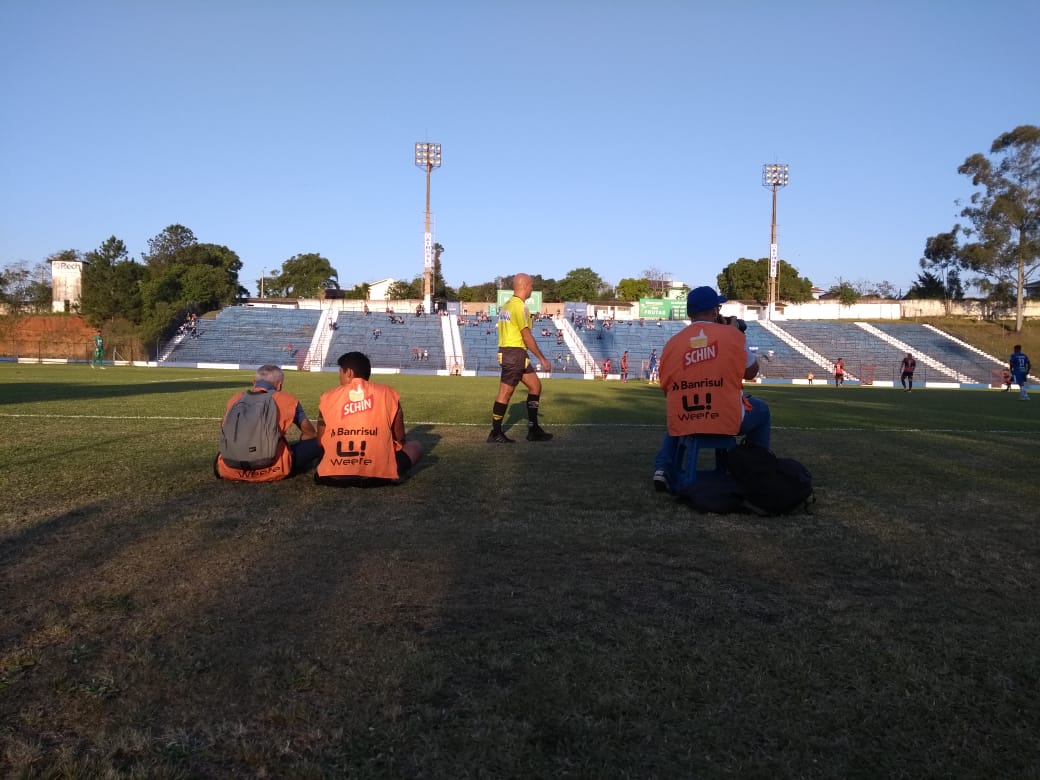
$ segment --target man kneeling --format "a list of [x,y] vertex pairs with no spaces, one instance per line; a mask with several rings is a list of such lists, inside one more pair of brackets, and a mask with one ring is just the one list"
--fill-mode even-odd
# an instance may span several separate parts
[[422,456],[422,446],[416,441],[406,441],[404,420],[399,393],[387,386],[370,382],[371,366],[369,358],[361,352],[349,352],[338,358],[340,386],[323,394],[319,402],[318,436],[323,448],[323,455],[315,474],[315,482],[328,485],[366,487],[393,484],[401,481]]

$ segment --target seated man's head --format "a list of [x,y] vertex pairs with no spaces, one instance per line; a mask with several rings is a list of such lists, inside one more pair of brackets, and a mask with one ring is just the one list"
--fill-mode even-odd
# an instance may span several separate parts
[[687,315],[692,319],[714,321],[721,305],[728,300],[724,297],[718,295],[714,288],[708,286],[696,287],[688,294],[687,303]]
[[353,351],[343,354],[337,361],[340,371],[340,375],[341,381],[348,376],[348,371],[350,372],[349,376],[359,378],[368,381],[371,375],[371,364],[369,358],[364,353]]
[[254,378],[254,385],[261,381],[267,383],[280,390],[284,381],[284,374],[281,368],[275,365],[269,364],[260,366],[256,371]]

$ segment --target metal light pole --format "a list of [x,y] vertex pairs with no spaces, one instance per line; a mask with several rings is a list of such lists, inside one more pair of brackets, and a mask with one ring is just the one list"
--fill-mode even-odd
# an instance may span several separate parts
[[264,284],[266,269],[262,267],[262,272],[260,282],[260,298],[263,299],[264,297]]
[[424,308],[427,313],[431,312],[432,298],[433,246],[430,223],[430,182],[433,169],[441,167],[441,145],[427,142],[416,142],[415,147],[415,165],[426,170],[426,196],[424,246]]
[[772,209],[768,295],[767,319],[773,319],[778,298],[778,263],[777,238],[777,223],[776,219],[777,209],[777,190],[782,187],[787,186],[789,178],[789,166],[785,164],[774,164],[763,164],[762,185],[772,190]]

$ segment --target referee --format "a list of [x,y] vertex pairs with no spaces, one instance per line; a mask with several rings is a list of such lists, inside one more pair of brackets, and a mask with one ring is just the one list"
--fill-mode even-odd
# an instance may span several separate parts
[[488,443],[506,444],[515,442],[502,431],[502,424],[510,399],[519,383],[523,382],[527,388],[528,441],[549,441],[553,435],[546,432],[538,425],[538,414],[541,390],[541,382],[529,359],[528,350],[537,358],[541,370],[548,373],[552,366],[540,350],[531,332],[532,318],[525,302],[533,290],[532,278],[526,274],[516,274],[513,284],[513,296],[499,311],[497,328],[499,349],[498,356],[501,367],[500,387],[492,412],[492,429],[487,439]]

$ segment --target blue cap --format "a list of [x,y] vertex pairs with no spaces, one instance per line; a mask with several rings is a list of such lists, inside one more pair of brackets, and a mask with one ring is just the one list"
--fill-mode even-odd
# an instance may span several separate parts
[[687,314],[691,315],[698,312],[710,311],[728,300],[717,294],[714,288],[706,286],[694,288],[688,295],[687,302]]

